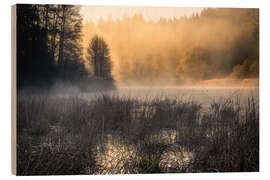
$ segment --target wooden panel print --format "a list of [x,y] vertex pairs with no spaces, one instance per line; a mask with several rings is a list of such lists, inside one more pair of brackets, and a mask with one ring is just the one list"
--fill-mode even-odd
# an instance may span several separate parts
[[259,172],[259,9],[249,8],[223,8],[100,6],[17,4],[12,7],[12,115],[12,172],[17,175],[66,175],[89,174],[133,174],[166,173],[231,172]]

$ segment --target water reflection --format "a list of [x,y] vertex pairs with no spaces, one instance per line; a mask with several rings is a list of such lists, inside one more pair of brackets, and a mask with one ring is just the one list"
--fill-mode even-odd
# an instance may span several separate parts
[[[112,134],[106,134],[99,144],[96,147],[95,161],[98,168],[95,174],[122,174],[139,173],[139,168],[138,164],[143,160],[143,155],[139,148],[140,147],[138,144],[136,145],[130,142],[116,133]],[[176,131],[171,129],[163,129],[158,132],[149,135],[145,137],[144,142],[147,142],[149,144],[161,144],[167,147],[161,152],[160,157],[158,164],[159,167],[162,172],[178,172],[185,168],[192,161],[194,156],[194,152],[190,149],[185,146],[177,144],[176,141]]]
[[139,157],[138,152],[136,149],[136,146],[128,142],[128,141],[116,134],[107,134],[102,141],[96,148],[96,154],[95,158],[96,164],[98,168],[96,174],[124,174],[137,173],[137,170],[133,168],[133,164],[139,161]]

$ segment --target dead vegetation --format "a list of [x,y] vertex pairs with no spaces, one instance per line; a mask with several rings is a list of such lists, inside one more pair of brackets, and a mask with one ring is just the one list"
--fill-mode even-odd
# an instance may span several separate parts
[[102,95],[90,100],[86,100],[79,97],[57,97],[44,95],[38,96],[19,95],[17,102],[18,113],[17,118],[17,171],[17,175],[70,174],[107,174],[130,173],[194,172],[218,172],[259,171],[259,110],[258,103],[251,97],[246,105],[237,100],[229,100],[218,103],[212,103],[207,113],[200,114],[201,105],[195,103],[156,97],[150,100],[142,100],[114,95]]

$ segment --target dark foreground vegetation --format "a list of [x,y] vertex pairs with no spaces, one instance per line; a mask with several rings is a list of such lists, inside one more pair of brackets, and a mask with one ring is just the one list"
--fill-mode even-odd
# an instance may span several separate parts
[[229,100],[218,103],[212,103],[209,107],[205,108],[198,104],[191,102],[184,102],[180,100],[172,100],[164,98],[159,98],[139,100],[115,95],[102,95],[88,100],[77,97],[34,96],[18,95],[17,106],[17,175],[86,174],[144,173],[187,172],[242,172],[259,171],[259,117],[258,104],[253,98],[249,98],[247,103],[243,104],[238,100]]

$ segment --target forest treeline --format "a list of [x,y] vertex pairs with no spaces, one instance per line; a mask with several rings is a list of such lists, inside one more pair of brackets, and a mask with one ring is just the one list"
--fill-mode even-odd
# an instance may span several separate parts
[[240,79],[253,78],[257,79],[259,75],[259,9],[219,8],[208,8],[202,10],[201,13],[195,13],[189,17],[184,17],[168,19],[162,18],[157,22],[144,18],[143,14],[137,14],[132,17],[126,16],[119,19],[115,19],[111,16],[105,19],[102,18],[96,23],[90,20],[86,22],[83,28],[84,40],[83,46],[86,48],[89,40],[95,33],[101,35],[110,46],[114,63],[113,74],[118,83],[125,85],[180,85],[189,84],[194,85],[202,81],[214,79]]
[[[25,5],[17,5],[17,85],[19,89],[27,86],[41,87],[46,89],[57,83],[67,83],[75,85],[84,85],[85,88],[90,84],[98,85],[96,81],[108,81],[111,87],[113,84],[111,74],[111,64],[109,48],[102,38],[97,36],[100,40],[103,44],[103,46],[98,46],[94,49],[90,47],[88,51],[89,54],[87,59],[83,59],[82,34],[82,17],[80,14],[80,7],[71,5]],[[104,74],[98,74],[92,73],[85,67],[86,61],[91,62],[97,62],[101,61],[105,65],[104,61],[107,61],[106,67],[99,67],[99,70],[103,70]],[[89,40],[89,44],[94,46],[98,44],[93,37],[93,40]],[[106,51],[106,53],[100,54],[100,52],[98,57],[94,56],[96,54],[101,51]]]
[[106,19],[99,19],[98,24],[90,20],[83,24],[83,19],[80,13],[80,7],[72,5],[17,5],[17,88],[32,86],[47,87],[59,82],[67,82],[74,85],[78,84],[92,87],[98,85],[101,81],[109,82],[110,87],[115,79],[118,84],[129,85],[195,85],[200,82],[215,79],[235,79],[258,78],[259,74],[259,9],[209,8],[202,10],[200,14],[193,14],[193,16],[168,19],[161,18],[156,22],[150,19],[146,20],[142,14],[137,14],[132,17],[125,16],[120,19],[113,19],[111,15]]

